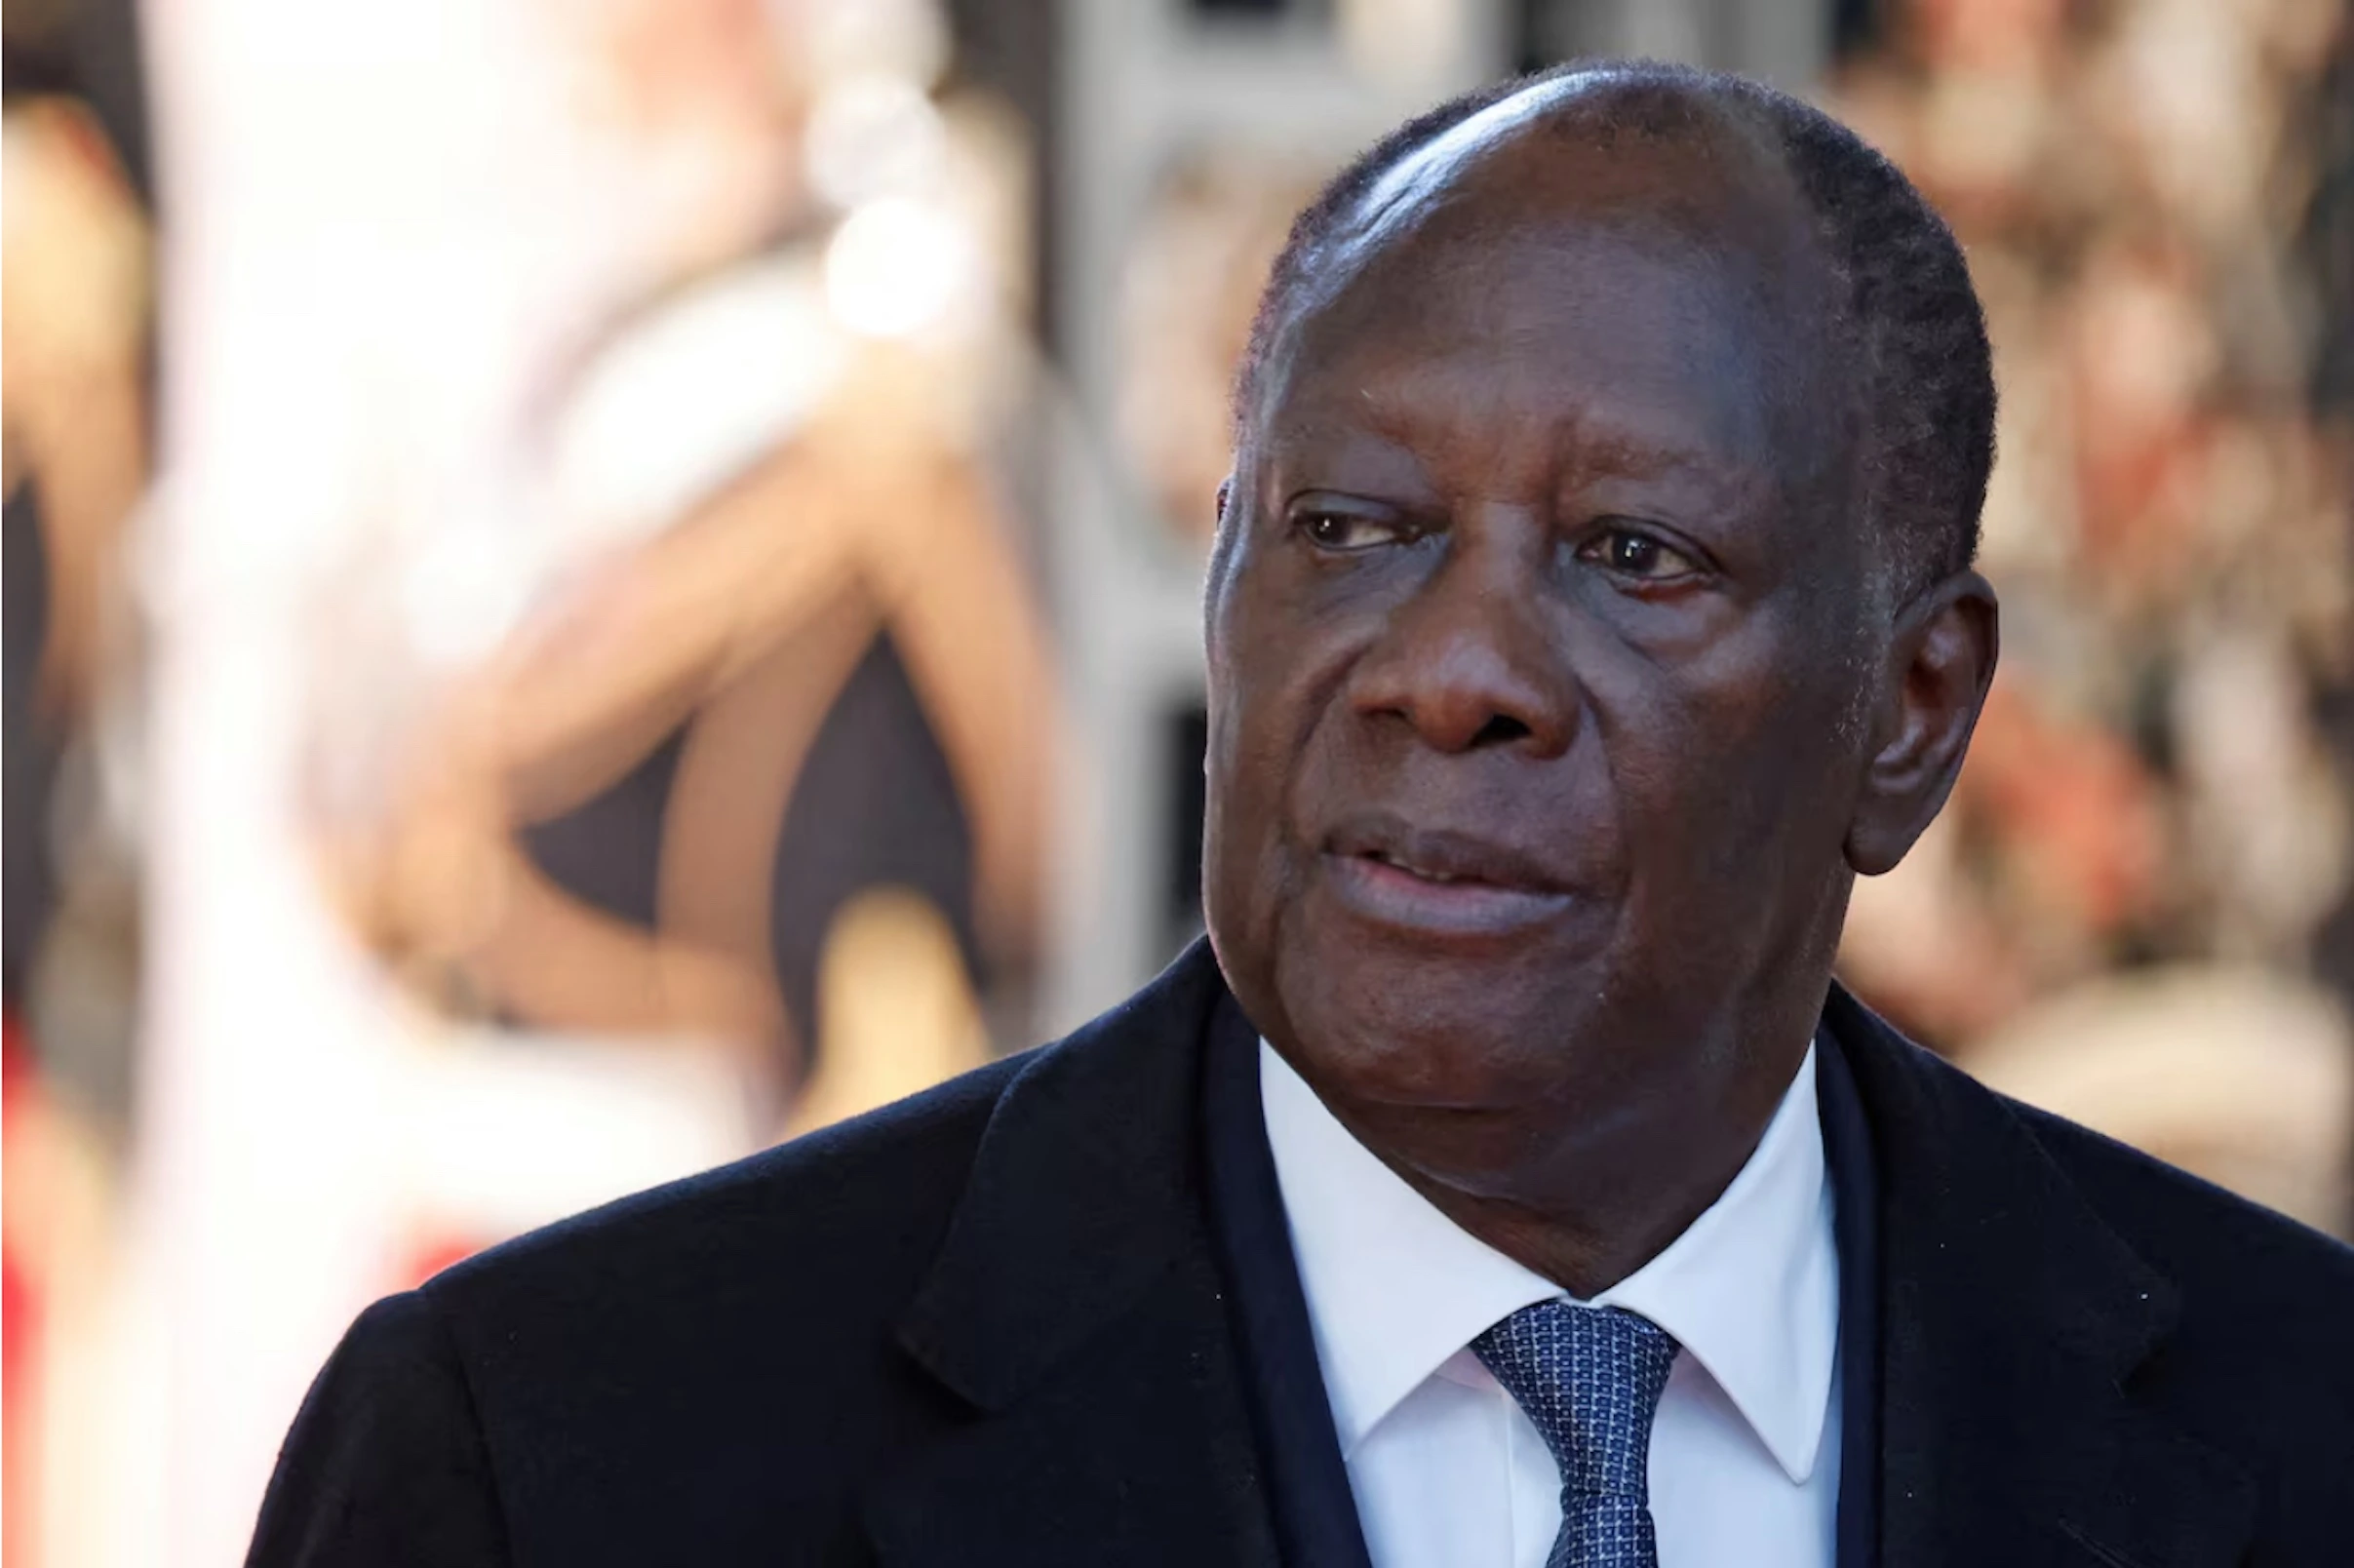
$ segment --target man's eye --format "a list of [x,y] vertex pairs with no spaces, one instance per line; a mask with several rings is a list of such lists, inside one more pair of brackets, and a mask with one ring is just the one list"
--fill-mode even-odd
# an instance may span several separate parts
[[1353,514],[1329,511],[1315,511],[1301,514],[1294,523],[1312,543],[1321,549],[1346,552],[1367,549],[1397,540],[1404,530],[1395,522]]
[[1598,537],[1582,554],[1621,575],[1646,581],[1667,581],[1695,573],[1699,568],[1688,556],[1651,535],[1623,529],[1612,529]]

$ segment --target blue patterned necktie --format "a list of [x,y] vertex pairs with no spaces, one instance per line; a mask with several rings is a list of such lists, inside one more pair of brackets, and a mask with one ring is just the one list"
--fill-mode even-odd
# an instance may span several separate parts
[[1653,1419],[1679,1346],[1669,1334],[1639,1315],[1615,1308],[1592,1309],[1553,1300],[1521,1309],[1481,1334],[1470,1347],[1534,1425],[1557,1462],[1561,1477],[1561,1525],[1547,1560],[1547,1568],[1658,1568],[1655,1533],[1648,1499],[1647,1459]]

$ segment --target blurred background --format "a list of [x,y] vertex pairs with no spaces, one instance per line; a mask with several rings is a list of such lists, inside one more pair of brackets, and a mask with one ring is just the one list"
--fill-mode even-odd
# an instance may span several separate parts
[[1952,807],[1899,873],[1860,888],[1843,968],[1865,998],[1975,1073],[2328,1229],[2348,1230],[2354,1131],[2354,37],[2342,0],[410,0],[363,7],[284,0],[12,0],[5,17],[5,1558],[15,1568],[237,1561],[276,1445],[311,1373],[360,1305],[520,1229],[766,1145],[1064,1030],[1139,984],[1198,929],[1202,557],[1227,451],[1226,384],[1263,271],[1294,209],[1338,163],[1406,114],[1483,79],[1586,54],[1643,54],[1744,69],[1834,106],[1900,162],[1956,222],[1991,316],[2004,407],[1984,562],[2006,603],[2004,666]]

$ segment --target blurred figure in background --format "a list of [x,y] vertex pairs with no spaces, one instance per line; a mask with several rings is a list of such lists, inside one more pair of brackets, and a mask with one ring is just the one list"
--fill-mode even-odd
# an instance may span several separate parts
[[[684,254],[567,369],[530,439],[569,546],[541,604],[481,667],[457,676],[403,746],[391,798],[337,841],[343,883],[370,939],[423,995],[465,1015],[560,1033],[699,1039],[738,1051],[765,1133],[810,1125],[909,1092],[986,1058],[978,992],[1019,986],[1036,947],[1044,822],[1055,760],[1045,637],[990,465],[989,353],[1005,351],[974,321],[989,265],[972,234],[922,206],[948,193],[976,210],[1006,181],[970,116],[960,133],[924,97],[944,46],[937,18],[919,7],[883,8],[849,60],[827,61],[825,28],[755,5],[614,8],[596,59],[622,112],[650,136],[695,129],[733,175],[683,227],[710,241]],[[942,991],[957,1000],[881,1027],[853,1024],[889,999]]]
[[927,0],[480,5],[464,0],[332,13],[269,0],[221,0],[155,22],[167,190],[207,218],[167,255],[168,495],[155,544],[154,1022],[144,1068],[145,1349],[168,1494],[128,1514],[177,1550],[220,1551],[240,1537],[301,1370],[278,1347],[330,1333],[348,1304],[536,1224],[923,1086],[990,1055],[987,1012],[1024,1003],[1059,756],[1034,542],[999,468],[1028,404],[1024,160],[1018,133],[990,102],[934,91],[950,62],[945,20]]

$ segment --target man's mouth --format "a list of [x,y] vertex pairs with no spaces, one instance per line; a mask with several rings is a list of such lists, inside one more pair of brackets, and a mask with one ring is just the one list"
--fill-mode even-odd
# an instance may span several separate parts
[[1375,850],[1366,852],[1363,858],[1391,867],[1426,881],[1441,884],[1450,884],[1458,882],[1484,882],[1484,879],[1468,876],[1460,877],[1441,870],[1417,864],[1385,851]]
[[1323,857],[1333,891],[1353,914],[1378,924],[1431,938],[1501,935],[1558,915],[1573,900],[1566,884],[1531,853],[1498,841],[1461,832],[1418,828],[1381,812],[1351,819],[1327,837]]
[[1435,884],[1471,883],[1534,893],[1566,893],[1564,882],[1534,854],[1497,840],[1464,832],[1415,827],[1389,813],[1367,813],[1346,820],[1327,837],[1326,852],[1366,860]]

